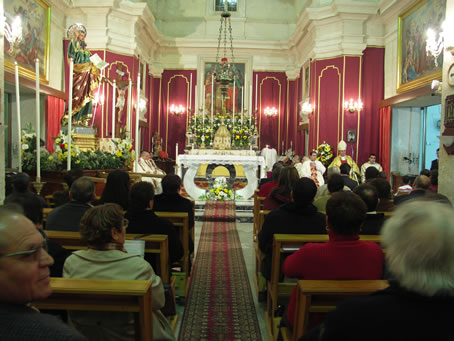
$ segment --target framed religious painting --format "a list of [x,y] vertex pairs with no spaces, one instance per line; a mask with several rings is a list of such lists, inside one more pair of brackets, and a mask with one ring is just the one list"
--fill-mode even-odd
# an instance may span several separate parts
[[438,33],[445,18],[446,6],[446,0],[420,0],[402,13],[398,19],[398,69],[397,92],[402,92],[423,86],[435,79],[441,80],[442,76],[443,52],[438,56],[437,60],[431,55],[427,55],[426,48],[427,30],[430,28]]
[[4,38],[4,47],[5,69],[14,72],[14,62],[17,61],[20,75],[30,78],[36,78],[35,73],[36,67],[35,60],[39,58],[39,65],[40,81],[47,84],[48,82],[48,77],[50,42],[50,7],[46,0],[9,0],[4,2],[4,11],[7,23],[10,25],[19,17],[22,31],[21,40],[14,44],[8,40],[6,34]]
[[[216,82],[213,82],[216,74],[220,74],[221,72],[219,64],[212,62],[205,62],[203,67],[202,82],[202,111],[205,107],[205,112],[209,113],[213,112],[214,116],[223,112],[223,96],[220,85]],[[233,83],[229,85],[227,92],[224,99],[226,113],[240,113],[247,109],[245,100],[248,90],[245,86],[246,76],[246,63],[232,63],[230,68],[229,75],[234,79]]]

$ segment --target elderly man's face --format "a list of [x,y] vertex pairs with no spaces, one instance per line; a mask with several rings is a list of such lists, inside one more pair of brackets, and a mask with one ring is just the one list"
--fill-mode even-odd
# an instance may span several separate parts
[[148,153],[144,153],[142,156],[143,159],[145,160],[149,160],[150,158],[150,154]]
[[[47,298],[52,292],[50,284],[50,273],[49,268],[53,263],[53,259],[44,249],[40,248],[43,242],[43,238],[31,221],[20,215],[13,215],[8,224],[9,226],[0,230],[0,237],[2,241],[0,249],[0,302],[22,303],[26,303],[36,300]],[[9,257],[1,257],[5,255],[32,250],[37,247],[36,253],[17,255],[13,255]]]
[[342,158],[343,157],[346,155],[346,150],[339,150],[339,154]]

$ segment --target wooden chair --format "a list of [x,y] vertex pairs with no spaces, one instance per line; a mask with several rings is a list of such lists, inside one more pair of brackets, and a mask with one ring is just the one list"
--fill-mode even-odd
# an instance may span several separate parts
[[42,310],[52,309],[57,310],[102,311],[125,312],[131,312],[135,313],[136,332],[136,340],[148,341],[153,339],[152,322],[152,292],[151,281],[145,280],[105,280],[83,279],[55,278],[51,278],[52,295],[46,299],[41,301],[33,302],[33,305]]
[[308,331],[311,314],[316,313],[326,313],[336,309],[337,305],[348,299],[368,295],[377,291],[382,290],[388,287],[388,281],[382,280],[345,280],[341,281],[335,280],[300,280],[297,284],[298,292],[297,290],[296,306],[293,324],[294,328],[292,333],[289,328],[281,328],[281,333],[283,340],[288,340],[297,341]]
[[[129,240],[140,239],[145,241],[145,253],[153,254],[159,257],[155,271],[161,278],[164,283],[170,283],[169,266],[169,262],[168,239],[167,235],[150,235],[144,236],[140,234],[126,234],[126,239]],[[87,244],[81,240],[80,232],[76,232],[56,231],[46,230],[46,234],[49,239],[53,240],[68,250],[78,250],[87,248]]]
[[[267,284],[267,304],[266,319],[271,336],[275,339],[277,335],[278,328],[277,327],[280,321],[280,317],[275,317],[274,313],[279,303],[287,303],[296,284],[289,282],[279,282],[282,275],[281,267],[286,257],[298,250],[307,243],[320,243],[327,242],[330,237],[326,234],[321,235],[311,234],[275,234],[273,239],[272,264],[270,279]],[[381,240],[379,235],[360,235],[360,240],[369,241],[380,243]]]

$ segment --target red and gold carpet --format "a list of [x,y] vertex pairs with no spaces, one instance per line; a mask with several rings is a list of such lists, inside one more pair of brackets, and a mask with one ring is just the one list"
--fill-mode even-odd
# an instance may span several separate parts
[[262,340],[241,246],[235,223],[231,221],[231,217],[235,215],[235,203],[231,201],[207,201],[197,255],[192,273],[189,294],[187,299],[179,336],[180,341],[199,340]]

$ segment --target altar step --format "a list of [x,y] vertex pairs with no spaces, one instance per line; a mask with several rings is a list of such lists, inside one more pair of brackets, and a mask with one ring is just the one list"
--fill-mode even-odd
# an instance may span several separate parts
[[[253,223],[253,199],[249,200],[235,200],[236,208],[236,223]],[[202,218],[205,207],[205,201],[199,201],[197,200],[195,204],[195,221],[202,221]]]

